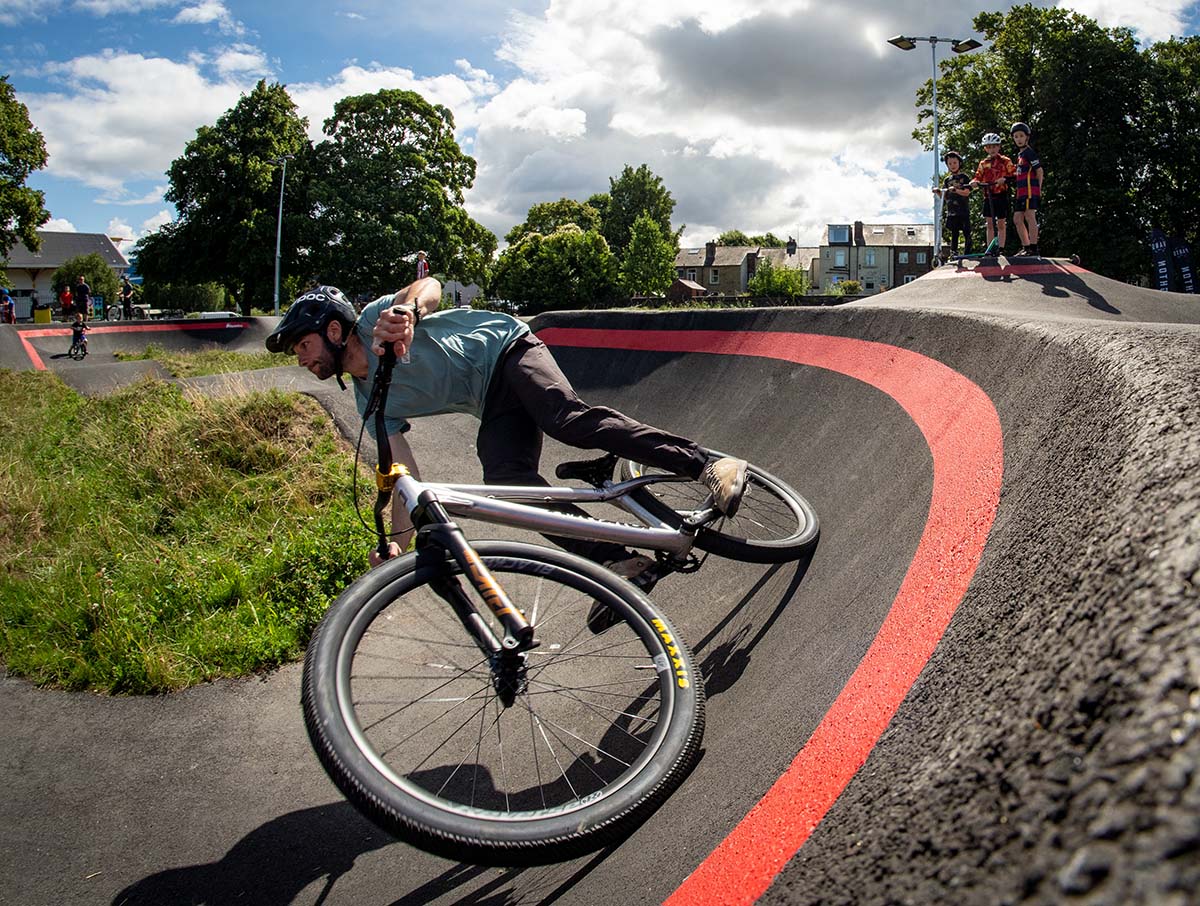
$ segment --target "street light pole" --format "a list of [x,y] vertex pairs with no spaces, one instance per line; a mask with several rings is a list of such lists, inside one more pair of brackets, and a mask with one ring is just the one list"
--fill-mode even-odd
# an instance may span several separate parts
[[286,178],[286,168],[287,160],[291,159],[292,155],[285,155],[279,158],[273,159],[272,163],[282,163],[282,170],[279,203],[277,219],[277,240],[275,256],[274,303],[274,313],[277,317],[280,312],[280,302],[279,298],[280,280],[281,248],[282,221],[284,194],[284,189]]
[[[980,42],[973,39],[963,40],[933,36],[925,37],[910,37],[899,35],[888,40],[889,43],[904,51],[915,49],[917,41],[925,41],[931,45],[933,69],[932,74],[933,159],[933,188],[940,188],[939,120],[937,102],[937,46],[939,42],[950,43],[954,53],[965,53],[982,46]],[[934,257],[941,256],[941,212],[943,196],[935,193],[933,206],[934,228]]]

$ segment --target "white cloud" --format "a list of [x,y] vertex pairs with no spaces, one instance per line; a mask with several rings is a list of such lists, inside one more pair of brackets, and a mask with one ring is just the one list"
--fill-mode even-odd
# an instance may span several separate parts
[[244,74],[259,77],[270,74],[270,68],[265,54],[259,49],[251,45],[243,44],[236,44],[219,52],[215,57],[213,64],[219,73],[224,76],[231,74]]
[[132,14],[167,5],[172,5],[178,0],[76,0],[73,4],[74,9],[88,12],[101,17],[118,14]]
[[[34,124],[44,135],[49,153],[48,174],[73,179],[122,199],[126,182],[146,177],[160,179],[172,160],[179,156],[200,125],[212,123],[254,85],[252,79],[227,74],[210,80],[195,62],[181,63],[129,53],[105,52],[46,67],[49,75],[62,85],[58,92],[21,94]],[[82,131],[95,139],[81,143],[76,138]]]
[[195,6],[186,6],[179,11],[172,21],[176,24],[216,25],[223,33],[240,34],[245,33],[245,27],[234,18],[222,0],[203,0]]
[[121,218],[115,217],[109,221],[105,234],[114,239],[120,251],[124,254],[131,252],[138,241],[149,233],[153,232],[174,219],[168,211],[164,210],[143,222],[140,228],[136,229]]
[[52,218],[38,229],[49,232],[79,232],[71,221],[64,218]]
[[1185,29],[1185,12],[1196,7],[1196,0],[1066,0],[1057,4],[1094,18],[1102,25],[1108,27],[1127,27],[1133,29],[1144,41],[1156,41],[1183,34]]

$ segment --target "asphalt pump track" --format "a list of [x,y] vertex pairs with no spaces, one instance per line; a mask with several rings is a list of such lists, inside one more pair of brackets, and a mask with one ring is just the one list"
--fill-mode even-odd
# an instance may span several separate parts
[[[553,314],[534,321],[582,395],[751,459],[804,492],[821,514],[822,538],[810,561],[769,569],[710,558],[698,575],[667,578],[652,595],[690,641],[710,694],[704,756],[684,785],[626,842],[591,857],[548,867],[504,870],[450,863],[392,841],[342,801],[310,752],[299,708],[299,667],[161,697],[116,698],[38,690],[11,676],[0,681],[1,749],[7,788],[0,811],[0,903],[732,904],[737,903],[1194,903],[1200,877],[1200,299],[1137,289],[1058,261],[991,267],[946,267],[870,301],[831,308]],[[100,392],[138,376],[102,361],[110,339],[98,328],[84,363],[56,357],[70,337],[0,329],[0,365],[51,368],[84,392]],[[444,416],[419,422],[409,437],[427,475],[474,482],[474,422]],[[349,431],[353,404],[295,367],[191,382],[204,393],[285,386],[317,394]],[[256,347],[272,325],[266,318],[217,329],[229,348]],[[548,443],[545,468],[578,452]],[[212,342],[161,330],[154,343]],[[476,525],[474,538],[502,532]]]

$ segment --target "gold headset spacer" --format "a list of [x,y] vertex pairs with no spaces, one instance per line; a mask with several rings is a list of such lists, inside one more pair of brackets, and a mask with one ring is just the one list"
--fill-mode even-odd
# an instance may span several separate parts
[[400,463],[392,463],[390,470],[386,473],[382,472],[377,465],[376,474],[376,481],[378,490],[389,493],[393,490],[398,479],[402,477],[409,477],[411,473],[407,467]]

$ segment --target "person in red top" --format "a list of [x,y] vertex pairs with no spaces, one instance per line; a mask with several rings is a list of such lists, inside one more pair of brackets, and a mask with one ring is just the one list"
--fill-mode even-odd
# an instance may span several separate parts
[[423,250],[417,252],[417,280],[426,279],[429,275],[430,267],[427,258],[427,253]]
[[1000,154],[1001,138],[997,133],[987,133],[982,138],[981,143],[987,157],[978,164],[970,186],[984,186],[983,215],[985,222],[987,240],[989,245],[994,237],[998,237],[1000,251],[1005,247],[1007,220],[1009,209],[1008,182],[1016,173],[1012,159]]
[[1037,215],[1044,178],[1040,157],[1030,144],[1030,129],[1024,122],[1017,122],[1012,125],[1011,134],[1018,151],[1015,173],[1016,197],[1013,213],[1013,222],[1023,246],[1018,256],[1041,257],[1038,247],[1039,235]]
[[64,320],[69,320],[73,314],[74,306],[72,293],[69,284],[64,284],[59,295],[59,300],[61,307],[61,312]]

